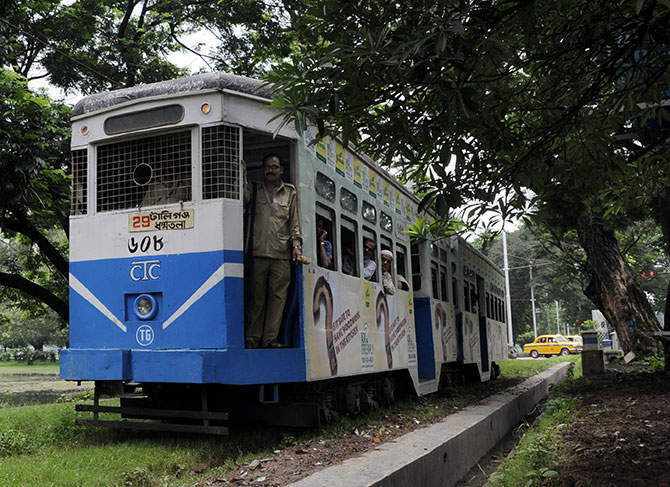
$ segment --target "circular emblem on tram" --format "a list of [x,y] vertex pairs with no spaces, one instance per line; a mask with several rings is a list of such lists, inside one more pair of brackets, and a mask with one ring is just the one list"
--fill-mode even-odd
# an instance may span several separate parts
[[137,328],[136,335],[136,339],[138,343],[142,346],[148,346],[153,342],[154,338],[154,330],[148,325],[143,325]]

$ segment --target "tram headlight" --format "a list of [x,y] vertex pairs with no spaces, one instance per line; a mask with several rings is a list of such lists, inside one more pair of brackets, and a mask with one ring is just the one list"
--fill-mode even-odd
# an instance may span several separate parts
[[142,294],[135,299],[133,308],[136,315],[140,320],[148,320],[154,317],[157,311],[157,304],[156,299],[152,296],[148,294]]
[[201,105],[201,112],[205,115],[209,114],[211,110],[211,108],[210,104],[206,103],[205,103]]

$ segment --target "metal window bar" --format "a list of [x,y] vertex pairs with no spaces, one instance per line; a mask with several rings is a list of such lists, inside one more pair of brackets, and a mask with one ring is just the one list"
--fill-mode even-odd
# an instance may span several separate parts
[[191,171],[191,131],[180,132],[104,145],[97,147],[97,211],[102,212],[190,201],[192,176]]
[[203,181],[203,199],[210,199],[221,198],[240,199],[239,168],[239,160],[240,156],[239,143],[240,139],[239,128],[225,125],[205,127],[202,130],[202,159]]
[[87,149],[81,149],[72,151],[72,189],[71,206],[70,215],[85,215],[87,212],[87,178],[88,172]]

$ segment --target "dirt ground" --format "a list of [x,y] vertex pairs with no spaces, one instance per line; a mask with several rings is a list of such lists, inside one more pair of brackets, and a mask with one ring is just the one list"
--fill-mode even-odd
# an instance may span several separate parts
[[93,390],[93,382],[83,382],[79,385],[75,382],[61,381],[57,372],[34,372],[28,367],[25,372],[19,373],[15,372],[5,373],[0,368],[0,404],[5,404],[13,406],[23,406],[33,404],[42,404],[54,402],[62,396],[69,396],[89,390]]
[[387,414],[382,420],[370,422],[365,426],[328,439],[315,439],[274,451],[271,455],[230,471],[224,475],[197,482],[194,487],[250,486],[263,487],[283,487],[304,478],[317,471],[332,465],[338,464],[349,458],[356,457],[376,448],[380,445],[419,428],[425,427],[441,420],[448,415],[457,413],[467,405],[476,403],[489,396],[520,382],[516,379],[501,379],[486,384],[466,386],[432,396],[427,400],[436,413],[430,420],[418,419],[410,413]]
[[563,451],[569,454],[571,459],[556,469],[560,475],[560,485],[573,487],[639,486],[670,487],[670,377],[661,372],[649,372],[644,365],[611,365],[605,374],[583,378],[576,382],[573,395],[577,402],[578,421],[564,431]]
[[[576,380],[572,395],[576,401],[577,421],[564,429],[562,448],[568,459],[560,465],[549,466],[559,472],[560,478],[545,484],[550,486],[580,487],[643,486],[670,487],[670,395],[670,378],[661,373],[649,372],[646,366],[617,364],[608,366],[606,374]],[[445,413],[431,421],[422,423],[410,416],[401,414],[388,416],[382,421],[371,424],[363,430],[356,430],[337,438],[317,440],[275,451],[272,455],[231,471],[225,475],[199,482],[195,486],[252,485],[262,487],[282,487],[305,477],[314,472],[375,448],[380,444],[439,420],[448,414],[456,413],[459,409],[445,397],[437,407],[443,408]],[[485,485],[487,480],[518,442],[518,434],[512,433],[479,462],[458,485],[462,487],[479,487]],[[498,391],[498,387],[486,393],[482,392],[481,397]]]

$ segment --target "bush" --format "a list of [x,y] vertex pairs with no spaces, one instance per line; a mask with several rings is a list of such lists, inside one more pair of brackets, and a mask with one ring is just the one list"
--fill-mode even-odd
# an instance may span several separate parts
[[534,333],[532,331],[528,331],[517,336],[517,343],[521,344],[523,347],[523,345],[528,343],[532,343],[535,339]]
[[53,352],[49,352],[42,350],[32,350],[26,347],[15,349],[0,353],[0,361],[16,361],[22,363],[26,363],[31,366],[36,361],[46,361],[55,362],[56,358],[56,354]]

